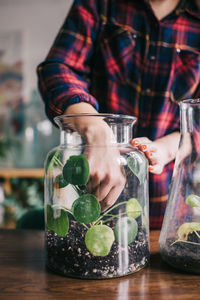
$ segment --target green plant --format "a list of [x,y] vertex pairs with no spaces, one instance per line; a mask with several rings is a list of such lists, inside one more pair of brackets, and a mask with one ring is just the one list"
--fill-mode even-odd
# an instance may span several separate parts
[[[64,165],[60,162],[59,152],[56,152],[49,160],[47,172],[51,172],[55,166],[60,166],[62,169],[62,173],[56,176],[54,186],[57,188],[62,188],[70,184],[74,188],[78,195],[78,198],[74,201],[71,210],[57,204],[49,205],[48,203],[46,208],[47,228],[54,231],[58,236],[63,237],[67,235],[69,228],[69,219],[68,214],[71,214],[77,222],[81,223],[86,228],[85,241],[87,249],[95,256],[105,256],[109,253],[113,243],[115,240],[124,247],[134,241],[138,232],[138,225],[136,219],[142,214],[142,208],[137,199],[133,198],[116,204],[111,207],[105,212],[101,213],[100,203],[96,197],[88,191],[87,184],[89,177],[89,165],[88,161],[84,155],[70,156]],[[147,170],[141,170],[140,165],[135,160],[139,159],[135,156],[129,156],[128,163],[129,170],[135,174],[138,178],[140,183],[145,179],[144,175],[142,173]],[[113,209],[125,204],[125,211],[116,215],[112,214]],[[114,229],[104,224],[116,218],[118,219],[114,228]]]
[[[10,225],[14,226],[14,224],[18,223],[25,214],[32,210],[41,209],[43,208],[44,183],[44,178],[10,178],[11,188],[11,194],[5,194],[5,198],[1,205],[4,209],[4,213],[3,224],[5,226],[10,226]],[[32,223],[34,229],[35,227],[35,221],[33,218]]]
[[0,158],[5,158],[6,156],[6,141],[5,143],[4,139],[0,139]]
[[[173,245],[178,242],[181,242],[191,244],[200,245],[200,243],[192,242],[193,241],[188,241],[188,235],[194,233],[195,233],[198,238],[200,239],[200,235],[199,235],[198,231],[200,231],[200,223],[198,222],[186,222],[179,226],[177,233],[178,237],[179,238],[170,245]],[[200,197],[196,195],[192,194],[186,198],[186,204],[192,206],[190,207],[195,207],[200,209]]]

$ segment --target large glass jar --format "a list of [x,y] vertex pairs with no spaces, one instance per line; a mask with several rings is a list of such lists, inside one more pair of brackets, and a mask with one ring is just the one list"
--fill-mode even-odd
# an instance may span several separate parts
[[[59,116],[54,119],[61,131],[60,145],[49,152],[45,164],[45,207],[46,239],[46,256],[47,266],[52,270],[62,275],[83,278],[92,278],[97,279],[117,277],[135,272],[146,266],[149,261],[149,211],[148,204],[149,200],[148,193],[148,163],[143,153],[129,144],[132,137],[133,126],[137,118],[123,115],[101,114],[92,115],[88,114],[79,115]],[[123,178],[123,186],[117,196],[113,196],[114,202],[105,209],[101,209],[100,192],[108,187],[106,181],[96,183],[95,189],[91,188],[93,180],[90,170],[92,153],[92,162],[100,151],[102,153],[101,164],[105,163],[107,152],[112,153],[110,157],[113,163],[113,170],[108,171],[118,173],[114,175]],[[74,124],[78,124],[82,118],[93,118],[94,122],[105,122],[110,129],[110,139],[98,145],[88,145],[75,129]],[[108,178],[113,175],[108,173]]]
[[170,265],[181,270],[200,274],[200,99],[195,100],[185,100],[180,103],[181,138],[176,158],[168,202],[165,214],[159,241],[160,250],[162,258]]

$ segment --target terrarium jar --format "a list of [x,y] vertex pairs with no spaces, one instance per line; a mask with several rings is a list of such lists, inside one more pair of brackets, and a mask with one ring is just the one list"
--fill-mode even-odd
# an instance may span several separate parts
[[[77,115],[59,116],[54,119],[61,131],[60,145],[49,152],[45,164],[45,210],[46,262],[48,267],[57,273],[71,277],[99,279],[123,276],[138,271],[149,263],[149,226],[148,163],[143,153],[129,144],[132,137],[133,126],[136,122],[136,118],[124,115],[102,114],[75,114]],[[100,121],[109,126],[110,138],[100,144],[88,145],[75,128],[77,124],[91,118],[95,123]],[[99,182],[95,176],[95,158],[107,171],[107,155],[110,155],[111,167],[104,182]],[[113,171],[116,178],[121,178],[119,185],[109,192],[110,186],[109,176],[113,175]],[[112,201],[107,203],[107,208],[101,206],[105,200],[101,201],[103,190],[106,198],[108,193]]]
[[180,103],[180,112],[181,138],[175,162],[170,192],[159,241],[160,251],[163,260],[172,266],[181,270],[200,274],[200,99],[194,100],[185,100]]

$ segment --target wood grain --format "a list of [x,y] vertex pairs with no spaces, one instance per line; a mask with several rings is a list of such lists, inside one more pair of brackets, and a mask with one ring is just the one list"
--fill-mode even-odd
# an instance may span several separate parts
[[68,278],[57,275],[46,269],[45,265],[44,248],[44,233],[41,231],[0,229],[0,300],[10,299],[15,300],[22,299],[31,300],[49,299],[92,300],[113,300],[145,299],[163,300],[161,299],[174,300],[179,299],[181,300],[200,299],[200,293],[199,276],[195,275],[182,273],[171,268],[162,261],[158,252],[158,245],[159,231],[151,231],[151,261],[150,266],[136,273],[121,278],[102,280],[85,280]]

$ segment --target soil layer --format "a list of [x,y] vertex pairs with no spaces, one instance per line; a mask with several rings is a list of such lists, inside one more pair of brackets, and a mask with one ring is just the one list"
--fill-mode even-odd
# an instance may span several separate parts
[[67,276],[81,278],[96,279],[100,279],[118,277],[123,276],[137,271],[149,264],[149,248],[147,234],[146,236],[146,231],[139,226],[137,237],[131,244],[126,247],[122,247],[115,241],[112,246],[109,254],[104,257],[93,256],[86,248],[84,238],[85,238],[86,228],[76,221],[71,221],[70,228],[66,238],[59,237],[52,231],[48,230],[46,233],[46,255],[47,265],[49,268],[57,273]]
[[191,273],[200,274],[200,239],[195,235],[197,234],[193,233],[188,235],[188,241],[193,243],[178,242],[174,244],[173,245],[174,239],[171,238],[166,240],[165,246],[160,248],[161,255],[164,261],[165,261],[170,265],[173,267],[183,271]]

